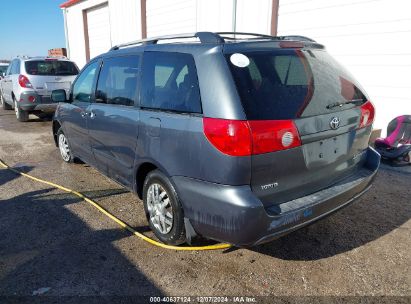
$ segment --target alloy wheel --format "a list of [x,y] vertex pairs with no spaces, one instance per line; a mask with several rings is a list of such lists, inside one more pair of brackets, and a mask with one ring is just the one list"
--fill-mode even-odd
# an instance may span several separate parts
[[70,159],[70,151],[69,147],[68,142],[64,134],[60,134],[58,140],[60,153],[64,161],[68,162]]
[[149,215],[149,220],[158,231],[162,234],[166,234],[170,232],[173,226],[173,212],[172,207],[170,202],[170,198],[167,192],[164,187],[157,183],[154,183],[149,186],[147,193],[147,207]]
[[17,120],[18,119],[20,118],[20,114],[18,108],[17,101],[14,101],[14,108]]

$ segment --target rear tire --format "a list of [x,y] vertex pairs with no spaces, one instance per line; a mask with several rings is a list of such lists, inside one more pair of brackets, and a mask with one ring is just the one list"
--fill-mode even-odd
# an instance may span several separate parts
[[13,97],[15,111],[16,117],[18,121],[23,122],[27,122],[29,119],[29,112],[27,111],[25,111],[18,107],[17,101]]
[[71,150],[70,145],[62,129],[60,128],[57,133],[57,141],[61,157],[62,157],[63,161],[67,162],[68,163],[72,163],[74,162],[74,158],[72,153]]
[[13,107],[9,105],[4,99],[1,93],[0,94],[0,100],[1,106],[3,110],[11,110],[12,108]]
[[177,194],[173,186],[167,177],[160,170],[154,170],[149,173],[144,181],[143,190],[143,202],[146,215],[151,229],[159,240],[164,243],[170,245],[180,245],[186,241],[183,210]]
[[408,162],[409,165],[411,165],[411,150],[404,158],[405,161]]

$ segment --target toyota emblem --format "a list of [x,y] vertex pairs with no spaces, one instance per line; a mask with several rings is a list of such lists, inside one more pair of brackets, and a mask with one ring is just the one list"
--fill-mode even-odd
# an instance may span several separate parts
[[333,117],[330,122],[329,124],[330,124],[331,129],[335,129],[334,130],[339,128],[340,124],[340,119],[337,117]]

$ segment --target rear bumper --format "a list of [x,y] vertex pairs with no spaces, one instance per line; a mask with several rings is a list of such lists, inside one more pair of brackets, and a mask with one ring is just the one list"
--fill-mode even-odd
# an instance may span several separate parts
[[[40,95],[34,92],[23,92],[20,96],[20,101],[19,99],[18,105],[22,110],[29,111],[37,111],[50,112],[54,112],[56,108],[58,103],[54,103],[49,96],[46,96]],[[34,101],[30,101],[29,98],[33,98],[34,96]]]
[[273,240],[300,228],[326,216],[354,201],[369,189],[378,169],[380,162],[380,155],[371,147],[364,154],[363,166],[350,176],[342,180],[333,186],[309,195],[278,205],[275,209],[265,208],[259,199],[254,195],[249,186],[230,186],[205,182],[184,177],[172,177],[183,204],[185,215],[190,221],[196,232],[206,237],[240,246],[252,246]]

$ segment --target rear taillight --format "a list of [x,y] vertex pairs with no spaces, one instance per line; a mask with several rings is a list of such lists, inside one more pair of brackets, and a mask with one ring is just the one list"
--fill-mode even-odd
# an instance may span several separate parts
[[19,85],[23,88],[32,88],[32,85],[27,77],[23,75],[19,75],[18,79]]
[[359,128],[362,128],[370,125],[373,123],[375,114],[375,109],[373,105],[369,100],[360,107],[361,113],[360,121],[359,125]]
[[204,133],[209,141],[213,144],[214,147],[225,154],[236,156],[245,156],[251,154],[251,135],[247,121],[237,120],[230,120],[210,118],[204,118],[203,123]]
[[260,154],[293,148],[301,145],[301,143],[297,129],[293,121],[289,120],[271,121],[255,121],[229,120],[210,118],[203,118],[204,132],[209,141],[220,151],[226,154],[234,156],[245,156],[255,154]]
[[291,120],[266,121],[249,121],[252,137],[253,149],[252,147],[253,154],[259,154],[288,149],[296,147],[301,145],[301,141],[299,136],[298,131],[293,121]]

